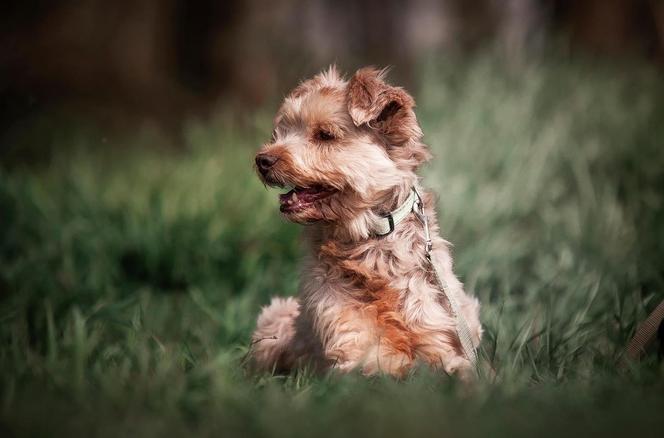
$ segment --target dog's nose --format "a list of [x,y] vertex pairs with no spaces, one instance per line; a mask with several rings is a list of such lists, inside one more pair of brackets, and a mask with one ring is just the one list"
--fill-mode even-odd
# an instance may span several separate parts
[[255,159],[256,165],[259,171],[264,174],[278,161],[278,157],[272,155],[264,154],[258,154]]

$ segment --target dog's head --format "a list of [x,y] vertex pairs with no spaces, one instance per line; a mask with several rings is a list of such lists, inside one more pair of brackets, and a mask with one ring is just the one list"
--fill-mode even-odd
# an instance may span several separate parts
[[415,169],[430,157],[427,148],[420,142],[422,134],[415,115],[413,98],[402,89],[388,84],[384,81],[385,72],[370,68],[360,69],[348,82],[338,75],[335,68],[330,69],[301,84],[286,97],[275,118],[272,139],[262,147],[255,160],[259,176],[267,185],[288,188],[288,192],[280,196],[281,212],[290,220],[300,223],[308,223],[320,221],[354,227],[354,235],[360,236],[368,234],[372,218],[389,211],[405,199],[416,180]]

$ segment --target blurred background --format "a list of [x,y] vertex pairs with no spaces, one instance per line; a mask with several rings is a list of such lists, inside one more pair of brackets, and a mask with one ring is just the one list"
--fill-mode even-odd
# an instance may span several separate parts
[[430,57],[469,56],[489,47],[498,52],[501,62],[514,67],[539,58],[554,49],[559,53],[598,56],[623,62],[634,56],[662,66],[664,59],[664,4],[657,0],[483,0],[339,1],[315,0],[304,2],[292,1],[140,0],[108,2],[99,0],[17,1],[4,1],[0,18],[0,123],[4,131],[23,118],[46,108],[66,106],[108,124],[148,119],[169,125],[225,105],[237,108],[257,108],[278,98],[297,81],[334,62],[348,70],[364,65],[394,66],[394,80],[410,88],[418,86],[416,67]]
[[[643,437],[664,428],[664,369],[653,353],[628,373],[617,365],[637,325],[664,297],[664,0],[312,0],[232,1],[210,0],[4,0],[0,7],[0,436],[149,436],[218,435],[310,437],[313,430],[347,435],[422,436],[547,436],[563,430],[604,437],[644,430]],[[297,293],[300,227],[283,221],[278,214],[277,190],[267,190],[253,173],[253,155],[270,136],[272,119],[282,97],[299,82],[333,63],[349,75],[361,65],[391,66],[389,81],[406,87],[418,103],[416,112],[434,159],[421,170],[425,185],[437,194],[442,236],[452,242],[456,273],[481,302],[484,331],[480,362],[496,372],[482,376],[470,392],[443,376],[418,372],[401,383],[378,378],[314,376],[305,370],[290,377],[248,374],[242,366],[257,313],[271,296]]]

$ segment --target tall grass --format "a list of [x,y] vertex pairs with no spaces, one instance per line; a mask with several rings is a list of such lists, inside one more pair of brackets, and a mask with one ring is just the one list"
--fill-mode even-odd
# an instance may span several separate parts
[[0,405],[4,427],[13,434],[148,435],[222,435],[294,436],[366,434],[387,436],[436,434],[449,436],[598,434],[662,430],[664,405],[662,369],[653,356],[628,371],[615,366],[635,326],[664,295],[664,149],[664,87],[654,73],[642,70],[627,73],[607,68],[549,63],[510,73],[489,59],[462,65],[437,65],[423,69],[418,114],[436,159],[425,169],[425,183],[437,193],[443,234],[454,243],[456,270],[469,289],[479,296],[486,328],[481,360],[496,370],[471,387],[461,387],[452,379],[419,370],[403,382],[356,376],[313,376],[305,370],[290,377],[246,375],[241,365],[256,314],[271,295],[296,292],[299,227],[279,220],[275,192],[265,190],[251,171],[253,150],[269,135],[269,112],[238,123],[229,117],[188,125],[185,135],[186,151],[166,153],[158,147],[159,136],[138,134],[129,140],[142,148],[94,145],[102,140],[91,134],[64,139],[46,166],[6,168],[0,172],[0,338]]

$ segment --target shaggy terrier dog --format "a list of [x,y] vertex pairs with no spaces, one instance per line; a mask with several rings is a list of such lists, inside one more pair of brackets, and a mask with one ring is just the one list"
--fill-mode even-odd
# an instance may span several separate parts
[[[285,372],[302,365],[309,365],[319,370],[332,369],[343,371],[359,370],[368,375],[379,373],[403,376],[419,362],[467,378],[473,369],[474,351],[481,338],[478,301],[464,293],[462,285],[453,273],[451,255],[446,241],[439,237],[432,196],[422,190],[416,171],[431,155],[421,140],[422,133],[414,112],[415,101],[405,90],[385,83],[385,71],[368,68],[358,70],[348,82],[341,76],[332,68],[302,83],[286,97],[275,118],[272,139],[262,147],[255,160],[257,172],[265,185],[287,188],[288,192],[279,196],[280,210],[288,220],[306,225],[304,233],[307,251],[303,265],[298,298],[275,298],[259,315],[249,354],[254,365],[263,370]],[[472,356],[465,347],[464,334],[471,344]],[[430,229],[430,256],[426,246]],[[466,328],[459,331],[460,321]]]

